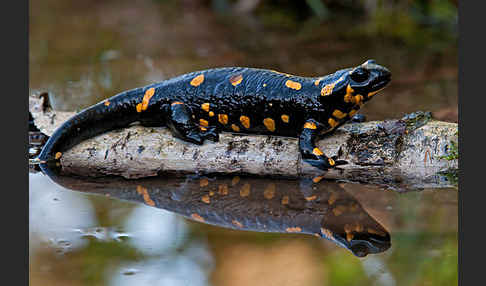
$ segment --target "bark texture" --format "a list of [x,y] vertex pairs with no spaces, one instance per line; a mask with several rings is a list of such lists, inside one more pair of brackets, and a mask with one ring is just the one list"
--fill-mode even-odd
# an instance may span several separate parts
[[[329,156],[340,154],[339,158],[348,161],[349,164],[324,172],[303,162],[300,157],[296,138],[269,136],[221,133],[219,143],[208,141],[201,146],[188,143],[173,137],[165,127],[151,128],[134,125],[124,129],[111,131],[82,142],[64,154],[61,159],[61,165],[65,172],[87,176],[118,175],[127,178],[137,178],[157,175],[161,173],[237,173],[267,176],[302,177],[317,177],[381,184],[398,187],[403,186],[424,188],[429,187],[448,187],[455,184],[450,176],[458,167],[458,159],[445,159],[453,150],[458,134],[458,124],[437,121],[430,118],[430,113],[416,112],[398,120],[374,121],[362,123],[349,123],[337,129],[332,136],[327,136],[318,142],[318,146]],[[33,116],[35,124],[43,133],[50,136],[57,127],[75,113],[53,111],[46,102],[47,95],[29,97],[29,109]]]

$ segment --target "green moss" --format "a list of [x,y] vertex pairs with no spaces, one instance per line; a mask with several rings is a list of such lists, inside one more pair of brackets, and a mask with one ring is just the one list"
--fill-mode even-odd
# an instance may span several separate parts
[[447,155],[442,156],[439,158],[444,159],[449,161],[454,160],[458,160],[459,156],[458,146],[457,145],[458,143],[451,140],[447,151],[448,151]]

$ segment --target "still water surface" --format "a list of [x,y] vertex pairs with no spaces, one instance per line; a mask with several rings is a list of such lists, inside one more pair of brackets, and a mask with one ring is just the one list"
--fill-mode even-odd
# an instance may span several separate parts
[[[374,186],[334,182],[321,182],[315,189],[306,182],[248,178],[243,177],[233,186],[233,178],[164,178],[135,181],[117,180],[54,180],[42,174],[29,174],[30,281],[32,285],[457,285],[457,189],[424,189],[400,193]],[[181,1],[180,6],[171,1],[109,1],[70,1],[48,0],[30,2],[30,92],[48,91],[55,109],[70,110],[80,109],[124,90],[163,80],[182,73],[219,66],[252,66],[309,76],[321,75],[374,58],[393,72],[392,84],[361,110],[371,120],[403,117],[404,113],[425,109],[452,121],[457,120],[457,64],[455,43],[439,51],[407,46],[385,39],[350,35],[357,23],[351,18],[336,19],[331,23],[304,23],[277,25],[252,15],[236,17],[217,15],[206,6],[196,7],[196,1]]]

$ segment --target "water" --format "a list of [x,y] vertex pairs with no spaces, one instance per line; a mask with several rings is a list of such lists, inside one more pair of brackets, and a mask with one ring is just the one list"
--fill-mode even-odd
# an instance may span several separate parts
[[[29,174],[30,281],[32,285],[349,285],[456,285],[458,240],[457,205],[458,189],[436,189],[414,190],[400,193],[370,185],[329,182],[321,182],[315,190],[305,182],[249,178],[242,177],[233,187],[232,178],[205,178],[126,180],[76,180],[66,178],[56,182],[43,174]],[[228,16],[215,14],[212,10],[193,1],[138,1],[136,6],[130,1],[30,1],[30,92],[48,91],[54,108],[64,110],[80,109],[124,90],[163,80],[182,73],[218,66],[249,66],[273,69],[293,74],[312,76],[359,64],[372,57],[393,71],[393,82],[361,111],[371,120],[398,118],[409,112],[426,109],[446,120],[457,121],[457,64],[455,43],[438,51],[420,47],[408,47],[389,39],[351,34],[358,22],[347,16],[322,24],[309,20],[296,24],[266,11],[265,15]],[[365,246],[381,245],[374,252],[362,257],[355,256],[346,243],[359,240]],[[334,241],[323,238],[322,228],[341,238]],[[373,236],[369,230],[389,235]],[[289,204],[283,204],[285,195],[289,197]],[[331,199],[333,192],[342,200]]]

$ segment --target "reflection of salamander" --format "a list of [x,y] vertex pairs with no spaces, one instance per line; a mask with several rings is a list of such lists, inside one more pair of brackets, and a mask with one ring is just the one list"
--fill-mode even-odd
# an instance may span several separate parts
[[317,137],[330,132],[351,118],[365,102],[369,100],[391,80],[391,73],[371,59],[359,66],[341,70],[327,76],[314,78],[300,77],[267,70],[237,67],[212,69],[185,74],[159,83],[121,93],[82,111],[63,124],[50,138],[38,158],[42,161],[58,159],[64,151],[83,140],[112,129],[124,127],[133,122],[139,122],[145,126],[168,126],[175,136],[189,142],[201,145],[205,139],[217,141],[219,131],[226,131],[299,137],[299,146],[303,160],[324,170],[347,162],[328,157],[313,144]]
[[177,213],[193,220],[226,228],[241,230],[262,232],[310,234],[327,239],[361,257],[371,253],[379,253],[388,249],[391,245],[389,233],[382,225],[369,215],[357,200],[336,183],[328,182],[316,185],[306,184],[307,180],[274,180],[246,177],[184,178],[150,178],[139,180],[125,180],[118,178],[76,178],[57,175],[54,169],[48,175],[57,183],[68,188],[85,192],[101,194],[120,199],[138,202]]

